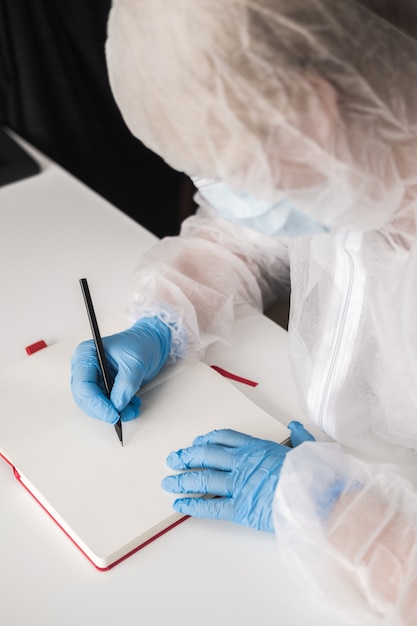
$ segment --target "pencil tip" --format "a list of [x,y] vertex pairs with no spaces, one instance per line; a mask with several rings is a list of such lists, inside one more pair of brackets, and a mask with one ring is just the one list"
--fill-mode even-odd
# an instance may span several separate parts
[[120,418],[114,425],[115,430],[119,440],[123,448],[123,436],[122,423]]

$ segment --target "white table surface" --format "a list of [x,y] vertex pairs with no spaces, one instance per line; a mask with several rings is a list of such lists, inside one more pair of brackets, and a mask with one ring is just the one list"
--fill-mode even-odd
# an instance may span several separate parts
[[[97,572],[14,479],[10,467],[0,461],[0,613],[2,623],[8,626],[84,626],[95,624],[106,626],[224,625],[342,626],[348,624],[298,582],[290,579],[286,567],[276,560],[274,536],[224,522],[190,519],[108,572]],[[28,147],[42,165],[42,172],[32,178],[0,188],[0,285],[1,289],[0,368],[26,357],[25,346],[41,339],[51,344],[87,327],[78,281],[81,276],[88,277],[98,317],[104,317],[129,305],[132,273],[140,254],[154,243],[155,237],[41,155]],[[240,386],[250,397],[285,423],[293,417],[302,419],[289,369],[286,332],[263,316],[255,316],[236,326],[233,346],[210,349],[205,360],[259,381],[257,389]]]

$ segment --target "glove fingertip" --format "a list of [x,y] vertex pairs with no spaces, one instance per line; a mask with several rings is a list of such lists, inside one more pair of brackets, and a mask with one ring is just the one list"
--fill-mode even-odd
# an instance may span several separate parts
[[161,482],[161,486],[165,491],[174,492],[177,485],[176,477],[172,476],[166,476]]
[[110,397],[111,401],[114,405],[116,409],[120,412],[131,402],[137,403],[139,408],[141,401],[136,395],[136,389],[126,383],[124,386],[120,385],[115,382],[112,389]]
[[[120,418],[114,407],[104,395],[100,392],[93,395],[82,393],[73,393],[74,400],[79,408],[91,417],[107,423],[113,424]],[[81,392],[85,392],[86,387],[81,388]]]
[[110,424],[114,424],[118,421],[119,417],[119,415],[115,410],[113,407],[109,408],[106,407],[106,408],[92,415],[94,417],[106,423]]
[[177,452],[171,452],[168,456],[166,460],[166,464],[172,469],[176,470],[177,469],[183,469],[183,466],[180,460],[179,456]]
[[177,498],[173,503],[173,509],[177,512],[188,515],[194,515],[194,509],[193,504],[195,504],[195,498]]
[[138,397],[134,396],[125,408],[120,411],[120,416],[123,422],[131,421],[135,419],[140,415],[140,411],[141,401]]
[[138,411],[131,410],[133,409],[129,406],[119,413],[120,417],[123,423],[129,422],[134,420],[138,418],[140,414]]
[[109,405],[105,405],[105,407],[99,414],[98,412],[98,417],[100,420],[113,425],[119,420],[120,416],[118,412],[115,409],[113,405],[107,406]]
[[295,447],[306,441],[315,441],[315,439],[311,433],[305,429],[305,427],[300,422],[293,420],[288,425],[291,435],[291,440],[293,447]]

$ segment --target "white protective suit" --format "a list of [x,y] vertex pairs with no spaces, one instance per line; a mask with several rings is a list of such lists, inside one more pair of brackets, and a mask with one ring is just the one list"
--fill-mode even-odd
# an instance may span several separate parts
[[[292,239],[269,236],[224,220],[200,196],[198,213],[184,222],[180,236],[160,241],[141,261],[135,276],[134,316],[158,314],[176,325],[173,354],[199,359],[208,343],[227,335],[235,317],[254,307],[262,310],[291,289],[290,344],[295,379],[306,414],[338,443],[305,443],[286,456],[275,499],[275,528],[280,551],[331,601],[352,614],[352,623],[363,624],[372,616],[387,624],[417,624],[417,250],[416,227],[417,187],[417,45],[412,32],[413,2],[402,7],[410,16],[402,30],[388,21],[390,0],[115,0],[110,18],[107,57],[112,88],[128,126],[137,137],[177,169],[194,176],[224,181],[229,187],[272,203],[284,198],[331,232]],[[334,491],[336,504],[330,511],[324,504]]]

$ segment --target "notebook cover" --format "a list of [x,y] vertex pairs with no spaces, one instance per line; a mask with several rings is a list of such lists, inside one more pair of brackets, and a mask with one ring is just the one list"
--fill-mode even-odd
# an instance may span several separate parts
[[97,568],[107,570],[185,519],[172,510],[173,495],[162,490],[159,483],[171,470],[164,464],[169,451],[190,445],[195,436],[217,428],[232,428],[263,438],[284,441],[288,435],[287,429],[241,394],[233,385],[205,364],[199,363],[183,368],[167,368],[142,394],[141,418],[123,425],[125,447],[120,446],[113,427],[88,417],[75,405],[70,392],[70,357],[80,340],[79,338],[44,349],[12,367],[0,373],[0,391],[2,398],[2,413],[0,417],[0,452],[12,466],[18,479]]

